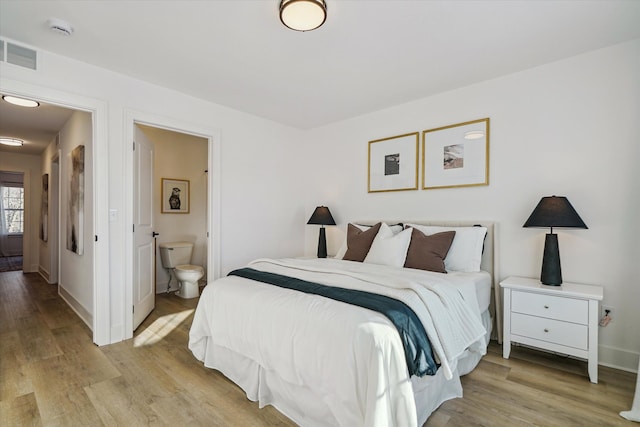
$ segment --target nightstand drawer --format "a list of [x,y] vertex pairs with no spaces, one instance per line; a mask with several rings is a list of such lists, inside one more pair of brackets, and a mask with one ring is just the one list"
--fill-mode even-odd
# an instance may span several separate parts
[[512,311],[525,314],[563,321],[577,323],[587,325],[589,320],[588,315],[588,309],[589,305],[587,300],[575,299],[549,295],[532,293],[514,290],[511,294],[511,303]]
[[511,320],[511,334],[522,336],[548,342],[583,350],[588,350],[588,325],[583,325],[516,313],[512,313]]

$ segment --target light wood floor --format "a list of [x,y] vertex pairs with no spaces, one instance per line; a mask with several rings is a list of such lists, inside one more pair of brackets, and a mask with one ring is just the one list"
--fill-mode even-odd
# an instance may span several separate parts
[[[188,333],[196,300],[183,300],[174,296],[158,295],[155,310],[137,331],[133,339],[113,345],[98,347],[92,344],[90,332],[58,296],[56,286],[46,284],[37,274],[0,273],[0,426],[34,425],[61,426],[137,425],[258,426],[294,425],[271,406],[259,410],[257,403],[249,402],[239,388],[215,371],[204,368],[187,349]],[[501,346],[492,343],[488,354],[474,371],[463,378],[464,398],[445,402],[429,419],[425,426],[592,426],[637,425],[618,417],[618,411],[630,409],[636,375],[601,367],[598,385],[591,384],[586,377],[586,363],[521,348],[514,349],[510,360],[501,359]]]

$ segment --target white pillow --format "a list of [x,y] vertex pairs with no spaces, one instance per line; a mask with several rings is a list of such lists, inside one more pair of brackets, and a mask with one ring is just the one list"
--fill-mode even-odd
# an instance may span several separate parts
[[364,262],[368,263],[403,267],[405,262],[406,256],[410,242],[412,233],[412,229],[407,229],[395,234],[387,224],[382,223],[381,227],[373,242]]
[[[345,237],[341,246],[334,258],[337,259],[343,259],[346,252],[348,248],[347,243],[347,239],[345,231]],[[395,235],[403,230],[403,224],[395,224],[390,226],[389,227]],[[368,230],[371,226],[362,225],[350,223],[363,231]]]
[[476,272],[480,271],[480,267],[485,237],[487,232],[487,228],[474,226],[464,227],[429,226],[413,224],[407,224],[407,226],[415,227],[426,235],[430,235],[446,231],[456,231],[452,244],[444,261],[446,271]]

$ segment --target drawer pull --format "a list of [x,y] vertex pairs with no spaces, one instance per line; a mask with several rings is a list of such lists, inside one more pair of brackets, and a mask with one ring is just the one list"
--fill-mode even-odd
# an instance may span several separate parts
[[544,331],[546,333],[550,332],[549,331],[549,329],[545,328]]
[[547,309],[550,307],[547,305],[545,305],[544,308]]

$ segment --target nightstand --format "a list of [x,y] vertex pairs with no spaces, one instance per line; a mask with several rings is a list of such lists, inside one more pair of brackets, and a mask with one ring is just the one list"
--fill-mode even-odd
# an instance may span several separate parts
[[518,277],[508,277],[499,284],[504,290],[504,316],[503,357],[508,359],[511,351],[511,343],[515,342],[550,351],[587,359],[589,376],[592,383],[598,383],[598,333],[599,303],[603,298],[603,288],[599,286],[568,283],[564,283],[560,286],[545,286],[537,279]]

